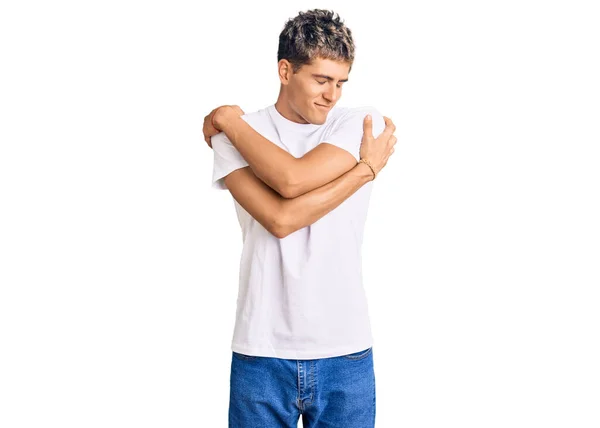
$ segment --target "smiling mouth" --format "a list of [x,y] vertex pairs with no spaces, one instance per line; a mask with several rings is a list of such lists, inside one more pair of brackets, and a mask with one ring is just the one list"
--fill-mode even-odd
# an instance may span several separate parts
[[326,109],[330,109],[332,107],[330,106],[326,106],[315,103],[316,105],[322,108]]

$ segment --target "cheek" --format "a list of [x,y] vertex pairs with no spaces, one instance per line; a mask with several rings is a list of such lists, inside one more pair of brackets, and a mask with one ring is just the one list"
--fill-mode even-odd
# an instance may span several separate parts
[[309,100],[311,100],[319,95],[319,93],[318,89],[311,85],[307,85],[305,86],[299,86],[295,88],[295,94],[299,97]]
[[318,86],[311,88],[312,89],[310,94],[312,98],[317,100],[323,98],[323,93],[325,93],[322,86]]
[[307,94],[311,95],[312,97],[316,97],[320,95],[323,91],[323,89],[320,85],[314,84],[316,85],[311,85],[307,87]]

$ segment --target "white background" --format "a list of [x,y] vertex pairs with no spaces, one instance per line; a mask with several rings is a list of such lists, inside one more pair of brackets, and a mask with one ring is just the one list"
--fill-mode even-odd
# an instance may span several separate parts
[[18,2],[3,2],[0,11],[0,423],[1,427],[227,427],[232,338],[242,240],[230,193],[211,189],[212,152],[201,137],[202,118],[217,105],[237,104],[250,113],[275,102],[280,87],[276,72],[278,35],[287,19],[314,7],[334,9],[353,32],[357,48],[355,63],[339,106],[372,105],[397,123],[397,149],[374,185],[363,247],[364,279],[373,323],[378,428],[600,427],[600,271],[599,182],[600,104],[599,17],[589,1],[399,2],[390,10],[390,2],[212,2]]

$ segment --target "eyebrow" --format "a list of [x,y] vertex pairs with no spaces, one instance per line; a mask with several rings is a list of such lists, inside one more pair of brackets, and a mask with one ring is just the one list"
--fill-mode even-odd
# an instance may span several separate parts
[[[318,74],[312,74],[313,77],[325,78],[326,79],[329,81],[331,81],[335,80],[334,78],[326,75]],[[347,82],[348,80],[348,78],[341,80],[338,81],[341,82]]]

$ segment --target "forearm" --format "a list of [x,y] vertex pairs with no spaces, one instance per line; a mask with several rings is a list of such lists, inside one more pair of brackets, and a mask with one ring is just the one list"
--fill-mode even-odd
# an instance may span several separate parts
[[256,176],[273,189],[283,196],[287,196],[286,191],[292,177],[297,160],[294,156],[270,141],[252,128],[246,121],[236,114],[228,114],[221,118],[219,125],[225,134],[249,165]]
[[282,199],[282,217],[280,220],[281,227],[284,237],[302,228],[312,224],[334,209],[353,194],[365,184],[373,179],[373,174],[370,168],[363,163],[358,163],[354,168],[327,184],[293,199]]

